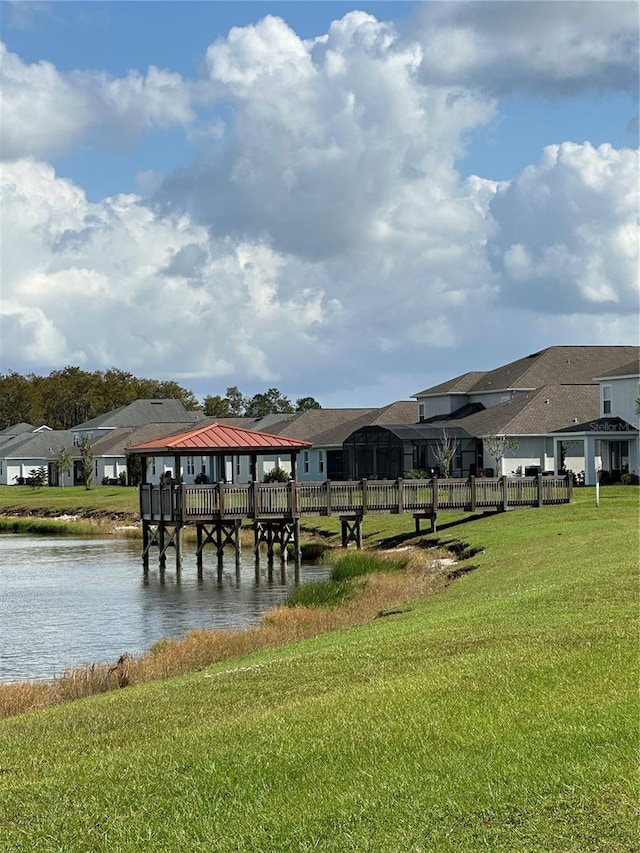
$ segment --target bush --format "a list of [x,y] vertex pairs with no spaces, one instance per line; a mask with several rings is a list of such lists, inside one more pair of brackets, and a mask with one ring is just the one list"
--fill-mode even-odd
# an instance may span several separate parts
[[107,476],[103,476],[101,480],[101,484],[102,486],[106,486],[109,485],[109,479]]
[[636,486],[640,484],[640,479],[637,474],[633,474],[626,472],[621,475],[621,485],[634,485]]
[[290,476],[285,470],[278,467],[275,467],[265,473],[263,481],[264,483],[285,482],[289,482]]
[[429,479],[430,475],[427,471],[419,469],[412,469],[404,474],[404,478],[409,479]]
[[118,476],[119,483],[122,487],[127,485],[127,475],[126,471],[120,471],[119,475]]

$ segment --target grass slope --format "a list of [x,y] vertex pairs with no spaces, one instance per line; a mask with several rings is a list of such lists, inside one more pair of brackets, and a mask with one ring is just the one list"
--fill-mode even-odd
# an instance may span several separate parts
[[637,489],[604,489],[600,508],[593,506],[593,490],[580,490],[574,506],[517,511],[441,531],[443,541],[459,537],[483,551],[471,559],[476,568],[440,594],[414,603],[407,612],[209,668],[183,677],[144,685],[0,722],[0,848],[12,851],[266,851],[381,852],[471,851],[624,853],[637,849],[637,792],[638,705],[637,698],[638,532]]

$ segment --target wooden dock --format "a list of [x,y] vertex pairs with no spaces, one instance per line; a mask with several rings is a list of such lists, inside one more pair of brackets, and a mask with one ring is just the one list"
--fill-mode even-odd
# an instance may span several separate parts
[[288,546],[292,544],[297,564],[300,559],[300,518],[316,516],[338,516],[342,523],[342,544],[344,548],[352,541],[360,548],[362,518],[372,514],[413,514],[418,533],[421,519],[429,519],[432,531],[436,530],[438,513],[445,511],[471,512],[510,509],[572,503],[572,476],[518,477],[414,480],[408,479],[347,482],[342,481],[270,483],[186,485],[161,486],[148,484],[140,486],[140,514],[143,526],[143,563],[147,569],[151,547],[158,546],[160,565],[165,566],[167,550],[171,547],[175,549],[177,569],[181,566],[181,531],[186,524],[196,526],[198,570],[202,569],[202,555],[206,545],[214,544],[220,564],[225,545],[232,545],[239,561],[241,525],[244,519],[253,521],[255,558],[258,562],[261,544],[266,545],[268,559],[272,562],[277,544],[282,560],[286,560]]

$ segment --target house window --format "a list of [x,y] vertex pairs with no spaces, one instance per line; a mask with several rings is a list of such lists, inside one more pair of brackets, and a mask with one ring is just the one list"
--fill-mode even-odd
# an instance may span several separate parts
[[95,460],[94,471],[94,475],[97,479],[98,473],[98,460]]
[[325,450],[318,450],[318,472],[322,475],[325,471]]
[[309,453],[309,451],[303,451],[303,473],[308,474],[310,470]]
[[235,474],[239,476],[241,472],[241,457],[237,455],[236,459]]
[[603,415],[610,415],[612,410],[611,403],[611,385],[603,385],[602,388],[602,405]]
[[155,456],[152,460],[151,468],[151,472],[155,477],[156,471],[156,461]]
[[195,457],[187,457],[187,475],[193,475],[195,471],[194,458]]

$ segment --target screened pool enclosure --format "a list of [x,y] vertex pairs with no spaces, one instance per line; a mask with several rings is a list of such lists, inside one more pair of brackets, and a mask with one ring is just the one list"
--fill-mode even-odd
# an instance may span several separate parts
[[[350,480],[373,479],[394,479],[405,476],[409,471],[421,471],[430,476],[434,474],[463,477],[477,474],[482,468],[482,442],[459,427],[447,426],[446,431],[441,427],[421,423],[412,425],[366,426],[352,433],[343,443],[343,461],[345,478]],[[452,447],[453,454],[449,471],[444,471],[441,459],[443,443],[446,439]]]

